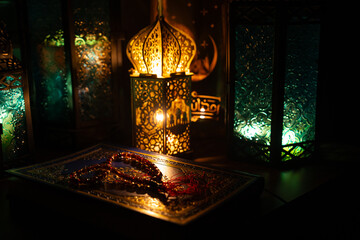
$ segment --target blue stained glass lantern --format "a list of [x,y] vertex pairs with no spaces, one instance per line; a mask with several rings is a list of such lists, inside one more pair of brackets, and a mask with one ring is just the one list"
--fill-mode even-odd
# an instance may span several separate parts
[[29,111],[28,99],[27,98],[28,94],[23,95],[27,90],[24,86],[24,76],[22,67],[20,63],[13,55],[12,45],[6,32],[4,24],[0,24],[0,114],[1,138],[2,157],[4,165],[10,165],[13,161],[22,157],[30,152],[29,145],[32,141],[30,137],[31,129],[31,117]]
[[230,4],[230,52],[231,66],[230,75],[232,90],[230,104],[232,110],[229,117],[233,144],[232,152],[236,152],[238,156],[276,163],[297,159],[304,159],[310,157],[315,150],[316,124],[317,97],[320,33],[320,3],[314,2],[306,4],[301,1],[278,1],[274,2],[264,1],[235,1]]

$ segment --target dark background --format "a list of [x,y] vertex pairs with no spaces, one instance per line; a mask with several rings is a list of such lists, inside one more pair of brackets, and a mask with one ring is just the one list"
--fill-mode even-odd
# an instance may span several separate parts
[[[321,143],[339,143],[349,145],[356,145],[359,137],[360,131],[358,116],[359,110],[359,63],[357,34],[358,32],[356,7],[353,1],[324,1],[324,14],[322,18],[322,31],[320,51],[320,65],[319,100],[320,111],[317,117],[320,119],[318,128]],[[151,23],[151,1],[133,0],[131,1],[114,1],[113,6],[117,8],[121,18],[121,23],[116,25],[121,33],[118,34],[123,39],[122,44],[124,49],[128,40],[141,29]],[[0,15],[7,25],[7,29],[13,43],[15,56],[21,59],[20,48],[20,43],[21,37],[18,31],[19,27],[15,7],[23,1],[0,1]],[[130,114],[130,88],[127,70],[132,67],[124,52],[121,82],[121,100],[124,104],[123,109],[123,115]],[[128,117],[127,119],[122,119],[122,124],[127,125],[131,124]],[[129,128],[123,128],[124,134],[130,138]],[[130,142],[123,139],[126,144]],[[219,49],[223,51],[226,49]]]

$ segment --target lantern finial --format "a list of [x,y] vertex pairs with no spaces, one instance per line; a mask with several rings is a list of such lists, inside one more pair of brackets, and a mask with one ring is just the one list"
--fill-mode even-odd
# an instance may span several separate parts
[[159,17],[163,17],[163,11],[162,0],[158,0],[158,13]]

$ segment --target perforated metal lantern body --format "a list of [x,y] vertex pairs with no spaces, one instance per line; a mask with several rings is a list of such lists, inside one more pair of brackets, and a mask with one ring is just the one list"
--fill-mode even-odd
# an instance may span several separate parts
[[190,150],[190,122],[191,118],[190,114],[191,100],[190,94],[191,86],[191,76],[187,75],[181,75],[168,78],[142,77],[131,77],[132,94],[133,134],[134,145],[139,148],[146,150],[172,155],[182,153]]
[[133,141],[135,146],[145,150],[168,154],[172,155],[182,153],[190,150],[190,131],[191,109],[191,75],[189,68],[191,61],[195,55],[196,47],[194,40],[188,35],[176,29],[170,25],[160,16],[155,23],[143,29],[130,40],[127,47],[127,54],[135,69],[131,75],[133,131]]
[[130,40],[127,46],[127,55],[135,69],[134,73],[131,75],[146,74],[155,74],[159,77],[170,77],[170,74],[183,72],[185,73],[189,73],[190,64],[196,52],[196,45],[194,40],[187,34],[173,27],[165,21],[163,17],[158,17],[157,21],[153,24],[143,29],[133,37]]
[[316,3],[308,5],[297,3],[290,4],[286,1],[272,4],[265,1],[239,1],[231,4],[230,10],[231,68],[232,92],[230,121],[232,121],[232,134],[235,147],[231,150],[245,157],[274,163],[297,159],[304,159],[310,157],[314,151],[316,134],[315,127],[316,121],[319,49],[320,35],[320,14],[321,6]]

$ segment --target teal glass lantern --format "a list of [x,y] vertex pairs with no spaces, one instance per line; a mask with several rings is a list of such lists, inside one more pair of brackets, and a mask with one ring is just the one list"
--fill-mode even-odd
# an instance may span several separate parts
[[24,73],[21,64],[13,55],[13,51],[12,44],[5,30],[4,24],[0,24],[0,29],[0,126],[2,126],[1,133],[1,144],[3,164],[7,166],[11,165],[16,160],[27,155],[30,151],[29,147],[31,128],[31,118],[29,110],[28,94],[24,95],[27,90],[25,87]]
[[95,143],[113,135],[113,131],[117,128],[119,116],[117,97],[114,92],[117,87],[113,71],[116,66],[113,62],[115,52],[113,48],[117,46],[112,40],[113,35],[110,25],[110,1],[90,1],[30,0],[27,9],[30,46],[29,54],[31,59],[31,73],[30,77],[34,86],[34,102],[36,119],[38,123],[36,131],[42,144],[48,144],[66,147],[81,146]]
[[319,69],[320,19],[320,13],[321,7],[319,3],[304,4],[299,1],[292,3],[285,1],[280,1],[273,3],[266,1],[234,1],[230,6],[230,50],[231,67],[230,74],[231,84],[230,119],[233,145],[232,151],[238,156],[255,159],[267,162],[276,163],[309,158],[315,150],[316,128],[317,92]]

